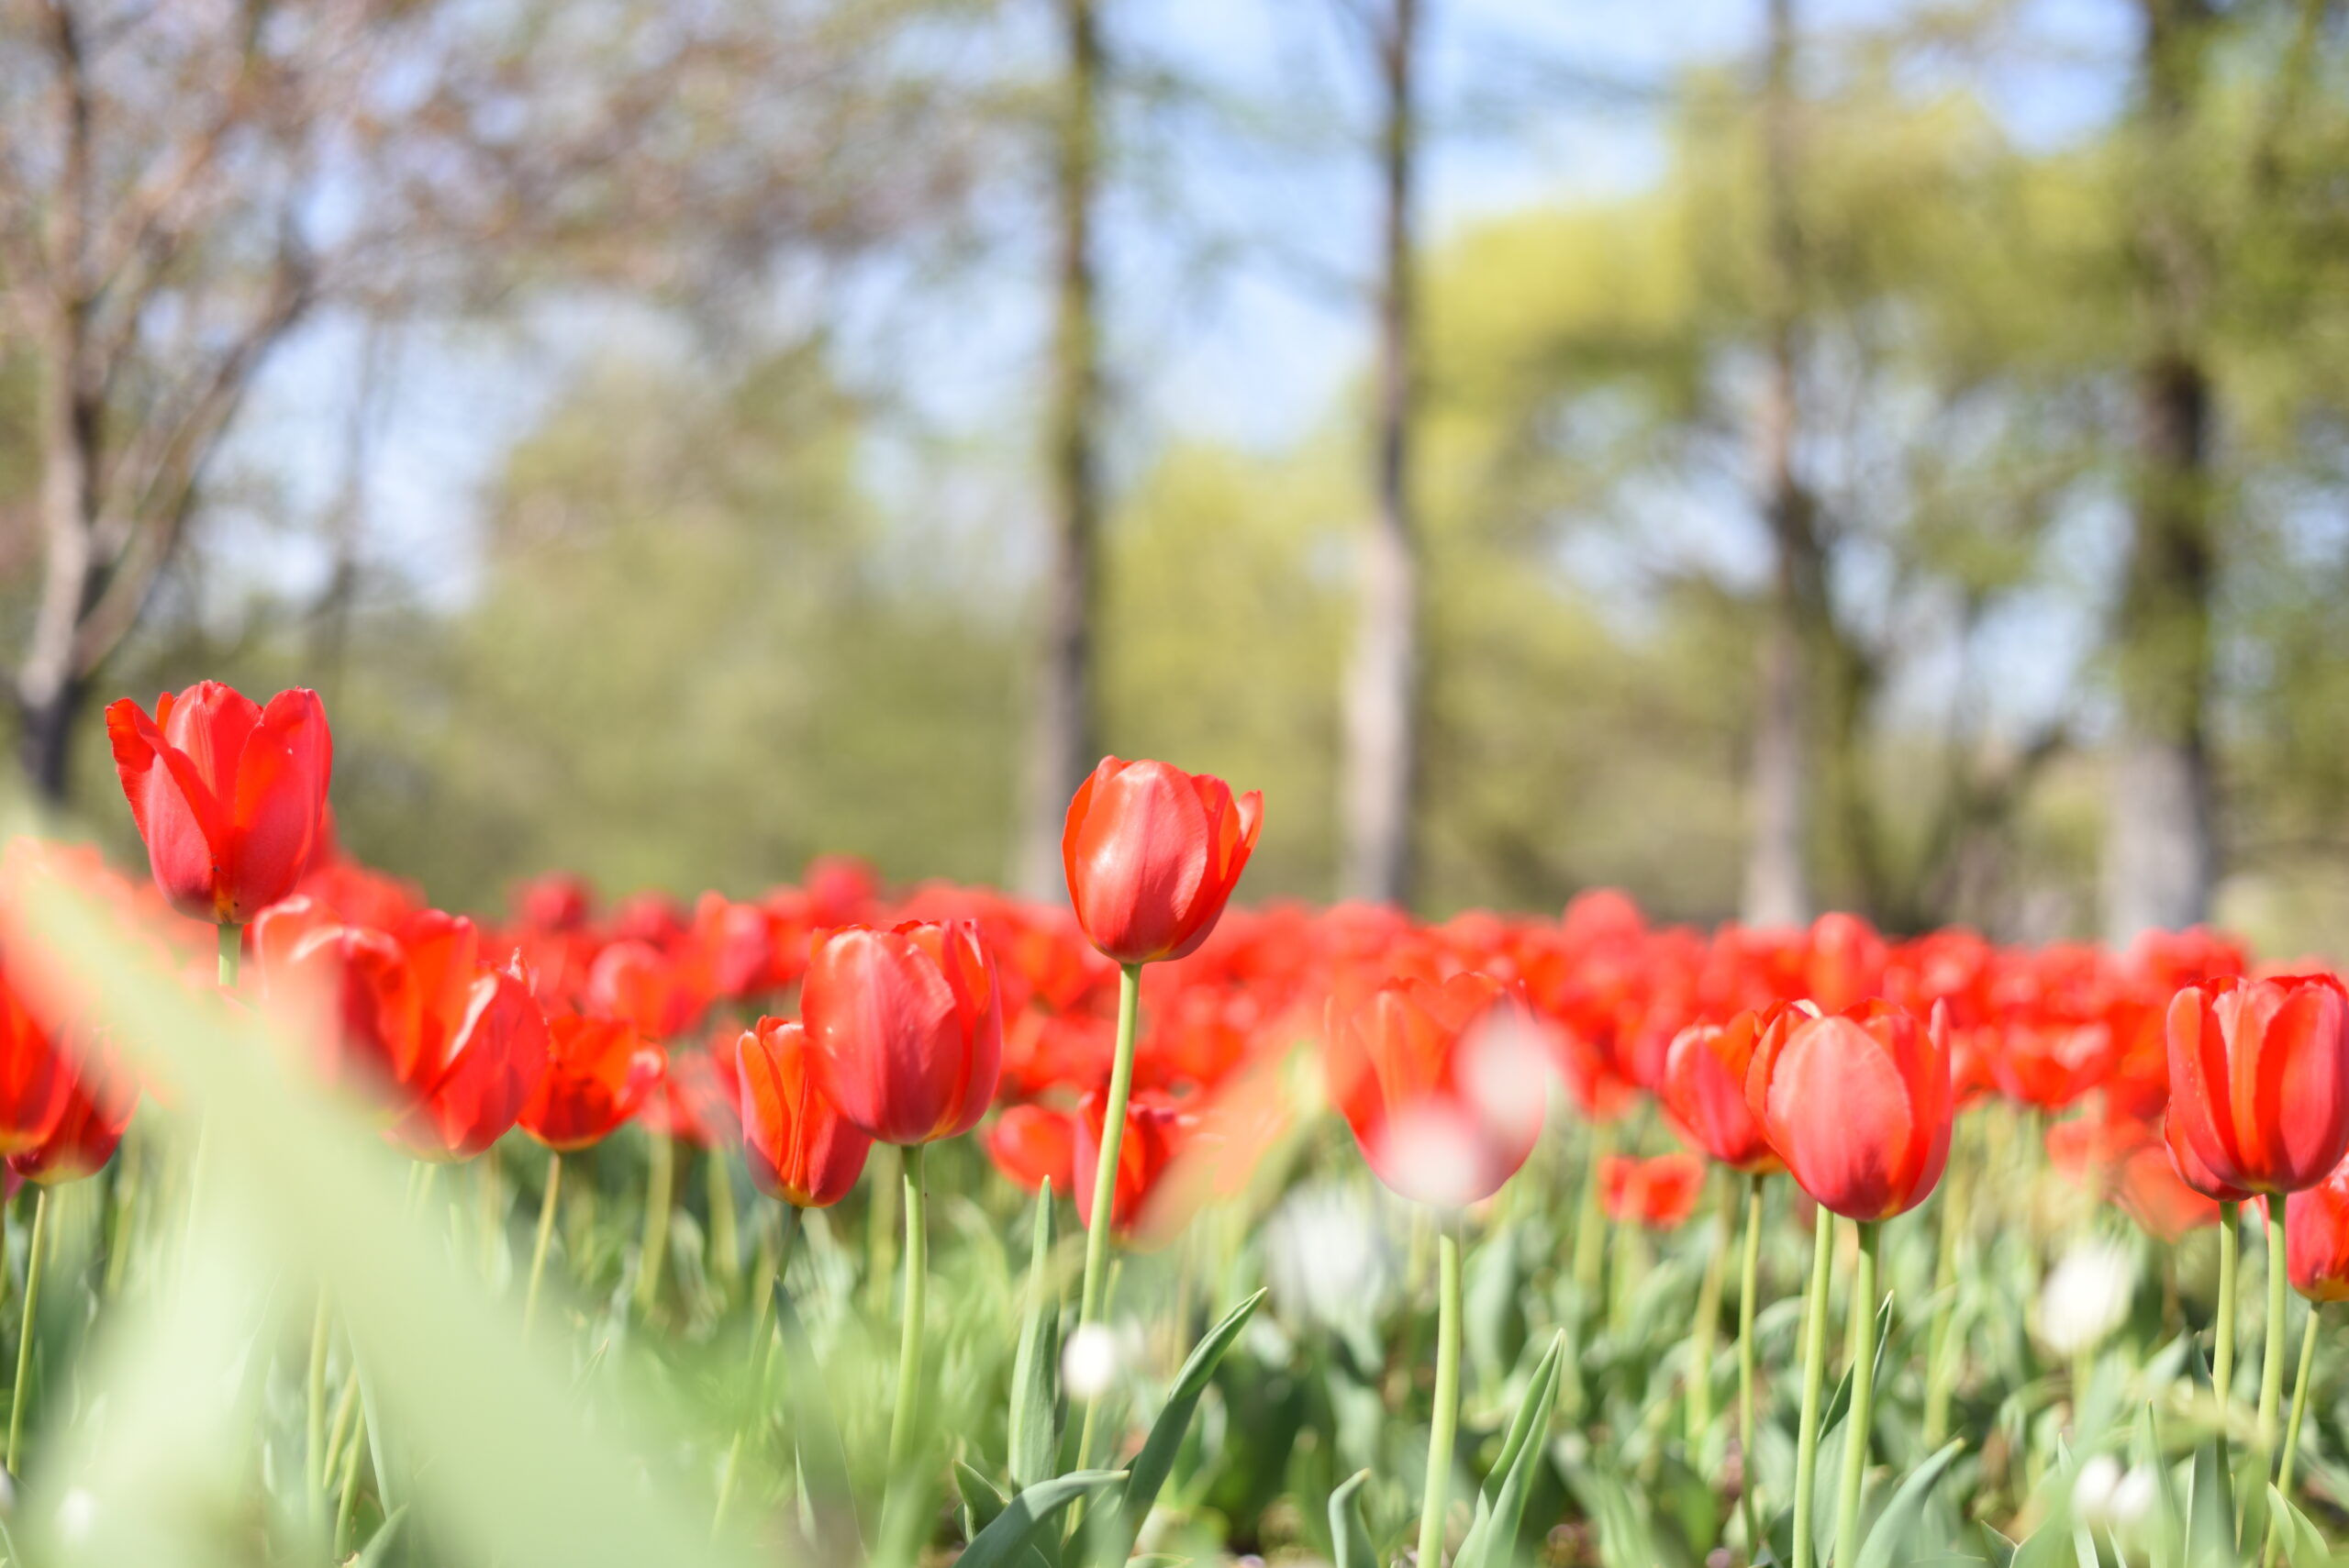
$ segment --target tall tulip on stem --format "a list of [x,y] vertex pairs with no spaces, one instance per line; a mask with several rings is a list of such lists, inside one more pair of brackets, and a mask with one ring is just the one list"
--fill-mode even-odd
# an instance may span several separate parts
[[979,1121],[993,1099],[1000,1070],[1003,1006],[996,969],[972,921],[906,924],[885,932],[852,926],[822,933],[815,941],[801,996],[809,1078],[847,1125],[870,1139],[903,1149],[906,1216],[904,1318],[889,1448],[891,1485],[911,1454],[924,1352],[927,1239],[923,1153],[927,1143],[963,1134]]
[[1838,1502],[1838,1548],[1850,1555],[1867,1459],[1872,1412],[1877,1223],[1921,1204],[1937,1184],[1946,1162],[1952,1118],[1952,1084],[1945,1013],[1938,1007],[1930,1027],[1891,1004],[1875,1000],[1827,1017],[1801,1018],[1784,1029],[1765,1030],[1745,1077],[1748,1104],[1796,1182],[1820,1205],[1804,1349],[1804,1410],[1798,1440],[1793,1568],[1809,1568],[1814,1560],[1813,1507],[1832,1237],[1831,1212],[1854,1219],[1860,1229],[1860,1262],[1852,1297],[1853,1397]]
[[[2269,1279],[2266,1340],[2255,1430],[2262,1455],[2273,1463],[2285,1348],[2283,1329],[2288,1271],[2285,1220],[2276,1200],[2322,1183],[2349,1151],[2349,993],[2330,974],[2260,980],[2221,979],[2177,992],[2166,1017],[2166,1044],[2172,1095],[2170,1133],[2174,1154],[2181,1143],[2217,1182],[2265,1197]],[[2222,1307],[2221,1334],[2232,1334],[2226,1303]]]
[[1539,1137],[1542,1104],[1541,1055],[1513,993],[1488,976],[1470,972],[1440,983],[1419,978],[1389,981],[1359,1001],[1333,997],[1329,1006],[1327,1067],[1330,1094],[1375,1173],[1397,1194],[1436,1211],[1439,1284],[1438,1350],[1429,1455],[1420,1517],[1419,1562],[1440,1563],[1456,1434],[1463,1313],[1460,1208],[1494,1195],[1520,1167]]
[[1742,1013],[1722,1026],[1698,1024],[1682,1031],[1668,1046],[1660,1095],[1679,1133],[1715,1160],[1745,1176],[1745,1225],[1740,1269],[1739,1345],[1739,1440],[1742,1476],[1740,1499],[1750,1554],[1760,1548],[1759,1510],[1755,1496],[1754,1337],[1761,1219],[1765,1176],[1786,1169],[1745,1096],[1744,1084],[1755,1051],[1765,1033],[1787,1031],[1805,1015],[1780,1006],[1763,1014]]
[[[1087,1233],[1078,1326],[1096,1323],[1104,1305],[1115,1190],[1133,1076],[1142,966],[1182,958],[1197,950],[1213,930],[1247,864],[1262,826],[1262,795],[1256,791],[1236,797],[1225,781],[1152,761],[1125,762],[1108,756],[1078,789],[1067,812],[1062,846],[1064,873],[1075,915],[1088,940],[1121,967],[1119,1022]],[[1097,1406],[1088,1400],[1077,1460],[1085,1463]]]

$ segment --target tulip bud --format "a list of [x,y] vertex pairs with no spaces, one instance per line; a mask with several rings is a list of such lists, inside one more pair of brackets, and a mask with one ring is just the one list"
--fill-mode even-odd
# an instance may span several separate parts
[[2349,1153],[2349,994],[2329,974],[2266,981],[2222,979],[2178,991],[2170,1006],[2166,1027],[2173,1113],[2181,1140],[2220,1182],[2254,1194],[2283,1194],[2316,1185]]
[[1149,761],[1128,762],[1107,757],[1075,794],[1067,815],[1063,841],[1063,867],[1076,916],[1093,944],[1119,963],[1131,964],[1183,958],[1197,949],[1213,929],[1245,867],[1262,826],[1262,795],[1256,791],[1235,799],[1225,781]]

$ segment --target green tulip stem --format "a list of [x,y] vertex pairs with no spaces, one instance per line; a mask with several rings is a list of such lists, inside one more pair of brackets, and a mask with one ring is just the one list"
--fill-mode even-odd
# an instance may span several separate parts
[[43,1282],[48,1186],[36,1186],[33,1224],[28,1246],[27,1273],[6,1453],[6,1467],[11,1478],[19,1475],[22,1426],[31,1373],[32,1350],[36,1336],[39,1298]]
[[1615,1133],[1612,1124],[1600,1123],[1592,1129],[1588,1162],[1578,1209],[1572,1275],[1580,1309],[1588,1314],[1596,1302],[1603,1268],[1606,1230],[1600,1170],[1613,1151]]
[[1461,1245],[1457,1218],[1446,1219],[1438,1237],[1439,1299],[1437,1367],[1419,1529],[1417,1562],[1431,1565],[1440,1564],[1445,1538],[1451,1473],[1454,1457],[1458,1415],[1463,1307]]
[[2271,1467],[2277,1451],[2277,1427],[2281,1400],[2282,1372],[2288,1352],[2285,1342],[2287,1297],[2288,1289],[2284,1205],[2279,1198],[2270,1198],[2266,1204],[2267,1298],[2261,1385],[2256,1415],[2256,1435],[2265,1467],[2262,1473]]
[[[2320,1329],[2320,1307],[2312,1301],[2307,1311],[2277,1484],[2277,1493],[2288,1502],[2291,1495],[2294,1470]],[[2279,1543],[2281,1512],[2271,1512],[2262,1562],[2268,1568],[2274,1568]]]
[[523,1328],[526,1337],[534,1322],[557,1212],[562,1162],[561,1152],[550,1151],[548,1165],[524,1301]]
[[915,1144],[903,1149],[903,1181],[906,1227],[904,1259],[903,1318],[895,1403],[891,1425],[883,1520],[891,1518],[895,1493],[914,1448],[923,1353],[927,1285],[927,1241],[924,1145]]
[[2229,1201],[2220,1204],[2219,1250],[2219,1288],[2213,1331],[2212,1377],[2221,1414],[2218,1439],[2222,1458],[2227,1441],[2226,1418],[2232,1404],[2239,1256],[2240,1203]]
[[1757,1496],[1758,1463],[1755,1452],[1755,1318],[1757,1308],[1759,1262],[1765,1177],[1756,1173],[1749,1178],[1740,1274],[1738,1363],[1741,1506],[1745,1524],[1747,1558],[1758,1555],[1761,1546]]
[[1709,1250],[1700,1283],[1688,1344],[1686,1410],[1687,1445],[1695,1461],[1712,1423],[1712,1361],[1728,1261],[1736,1231],[1737,1195],[1732,1186],[1722,1188],[1716,1242]]
[[1854,1355],[1851,1370],[1852,1396],[1846,1423],[1834,1544],[1838,1561],[1848,1563],[1857,1557],[1859,1514],[1872,1429],[1880,1221],[1858,1221],[1859,1256],[1850,1303]]
[[[1103,1310],[1118,1173],[1130,1095],[1137,1040],[1141,964],[1129,963],[1121,966],[1118,1030],[1108,1099],[1097,1158],[1080,1300],[1079,1329],[1095,1323]],[[1098,1396],[1087,1399],[1077,1452],[1078,1467],[1087,1463],[1098,1409]]]
[[1801,1401],[1795,1486],[1791,1568],[1812,1568],[1815,1485],[1818,1460],[1819,1427],[1825,1362],[1826,1322],[1832,1269],[1833,1216],[1820,1207],[1814,1214],[1814,1262],[1805,1306]]
[[224,990],[232,990],[239,984],[243,926],[234,923],[222,921],[217,928],[218,984]]

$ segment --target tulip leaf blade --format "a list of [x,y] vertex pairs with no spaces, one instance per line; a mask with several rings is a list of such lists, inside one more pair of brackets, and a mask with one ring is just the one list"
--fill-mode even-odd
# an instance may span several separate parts
[[1056,1467],[1060,1436],[1058,1417],[1061,1301],[1051,1282],[1051,1256],[1054,1237],[1053,1192],[1048,1177],[1039,1191],[1034,1218],[1025,1312],[1012,1373],[1008,1424],[1008,1471],[1015,1486],[1029,1486],[1049,1478]]
[[1965,1446],[1962,1440],[1952,1440],[1906,1477],[1864,1540],[1854,1568],[1893,1568],[1896,1555],[1921,1516],[1933,1487]]
[[1538,1365],[1508,1429],[1501,1451],[1479,1494],[1474,1520],[1455,1559],[1455,1568],[1503,1568],[1513,1560],[1518,1531],[1536,1466],[1543,1451],[1562,1374],[1564,1338],[1563,1331],[1557,1333]]
[[1373,1474],[1366,1468],[1356,1473],[1331,1493],[1328,1505],[1329,1521],[1336,1568],[1378,1568],[1376,1554],[1363,1516],[1360,1496],[1362,1489]]
[[1133,1457],[1119,1508],[1097,1516],[1097,1528],[1087,1531],[1087,1558],[1095,1562],[1124,1563],[1172,1469],[1197,1405],[1221,1359],[1252,1317],[1268,1292],[1261,1288],[1241,1303],[1203,1336],[1181,1368],[1140,1451]]
[[957,1560],[958,1568],[1005,1568],[1020,1562],[1040,1530],[1063,1507],[1083,1494],[1125,1482],[1128,1472],[1090,1470],[1074,1472],[1030,1485],[1009,1499],[999,1515],[973,1539]]
[[974,1539],[995,1521],[1008,1505],[1010,1498],[988,1478],[961,1459],[956,1459],[952,1465],[957,1490],[963,1506],[963,1520],[966,1539]]

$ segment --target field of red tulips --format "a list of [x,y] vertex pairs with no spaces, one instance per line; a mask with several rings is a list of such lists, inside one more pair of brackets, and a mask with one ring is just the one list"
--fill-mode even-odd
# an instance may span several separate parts
[[1438,1564],[2326,1563],[2349,1506],[2349,1359],[2322,1305],[2349,1292],[2349,997],[2329,972],[2262,962],[2215,933],[2018,951],[1954,929],[1895,940],[1846,916],[1787,931],[1661,928],[1603,891],[1554,916],[1473,914],[1429,926],[1387,907],[1249,906],[1244,873],[1269,801],[1160,762],[1105,761],[1069,807],[1064,904],[937,884],[890,890],[844,859],[757,897],[597,896],[559,872],[518,889],[507,910],[454,914],[334,848],[327,717],[306,691],[255,703],[210,683],[107,718],[145,868],[22,836],[6,856],[0,1140],[8,1160],[8,1562],[948,1562],[974,1567],[1240,1561]]

